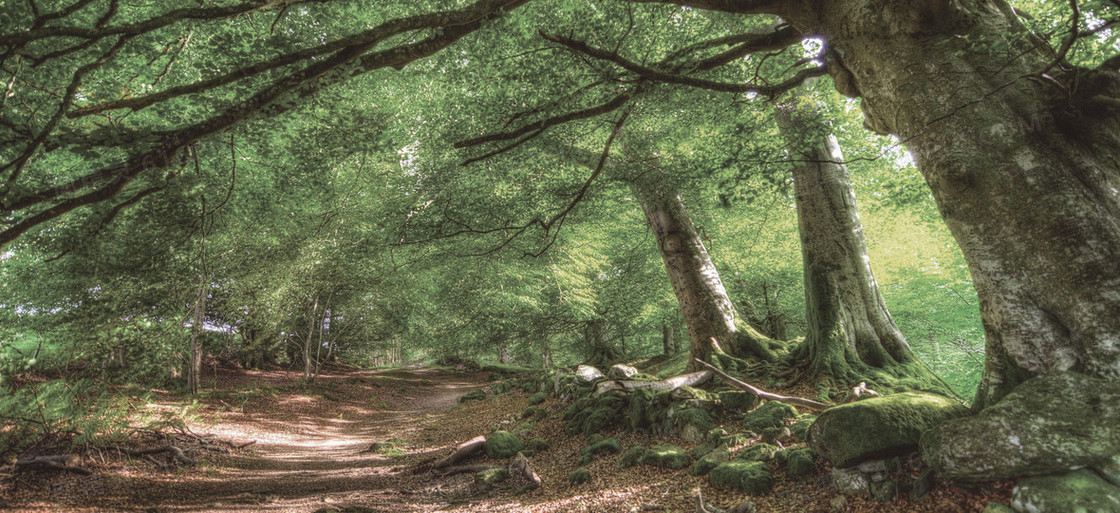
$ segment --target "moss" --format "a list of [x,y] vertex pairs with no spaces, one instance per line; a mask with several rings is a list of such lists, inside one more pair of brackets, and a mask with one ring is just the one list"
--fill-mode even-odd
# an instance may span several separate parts
[[566,408],[561,418],[566,421],[573,419],[593,404],[593,401],[589,398],[579,398]]
[[707,474],[716,467],[721,464],[729,461],[730,457],[728,450],[726,446],[720,446],[710,451],[694,463],[689,470],[690,474],[698,476]]
[[628,468],[637,465],[643,458],[647,450],[643,446],[638,446],[630,449],[623,454],[615,464],[615,468]]
[[584,483],[590,480],[590,474],[588,470],[584,469],[578,469],[569,473],[568,478],[568,482],[572,485],[576,485]]
[[707,411],[697,408],[690,408],[677,411],[673,417],[675,426],[684,439],[694,442],[703,439],[705,433],[715,427],[715,423],[711,416]]
[[754,409],[758,404],[758,398],[750,393],[739,391],[725,391],[718,393],[718,397],[725,410],[744,412]]
[[640,389],[633,392],[629,399],[628,410],[628,428],[632,431],[649,431],[652,426],[647,414],[651,406],[655,396],[653,391],[646,389]]
[[792,436],[797,440],[803,442],[808,441],[809,428],[815,420],[817,416],[809,415],[801,415],[789,428]]
[[922,433],[948,419],[969,413],[967,409],[956,401],[934,394],[908,392],[880,397],[832,407],[822,413],[810,427],[809,444],[819,454],[830,460],[837,467],[847,467],[869,459],[878,459],[906,453],[916,448]]
[[712,470],[709,476],[709,483],[716,488],[737,490],[752,496],[759,496],[766,495],[772,488],[772,479],[769,468],[765,463],[757,462],[729,462],[721,464]]
[[788,470],[788,474],[793,477],[801,477],[814,474],[816,470],[816,466],[811,451],[807,449],[798,449],[790,451],[787,458]]
[[536,414],[538,410],[538,406],[528,406],[519,417],[523,419],[531,417]]
[[775,401],[770,401],[763,404],[754,410],[746,414],[744,418],[743,425],[745,429],[760,433],[767,428],[777,428],[783,426],[787,420],[791,419],[797,416],[797,412],[795,408],[789,405]]
[[643,464],[678,470],[689,466],[689,457],[686,451],[680,447],[672,444],[663,443],[652,446],[646,451],[641,460]]
[[505,480],[509,477],[509,471],[505,468],[497,468],[480,471],[475,474],[475,482],[488,488],[493,486]]
[[511,384],[507,381],[500,381],[490,385],[490,389],[493,394],[504,394],[508,393],[511,389]]
[[522,441],[516,436],[508,432],[499,430],[491,434],[487,439],[485,443],[485,449],[489,457],[496,459],[502,459],[514,456],[520,451],[524,449]]
[[764,462],[774,459],[775,455],[778,451],[777,447],[767,443],[759,442],[749,447],[737,456],[736,460]]
[[544,451],[549,449],[549,445],[548,441],[542,438],[534,438],[528,441],[528,447],[529,449],[537,452]]
[[536,405],[544,402],[546,398],[546,394],[542,392],[537,393],[533,394],[528,398],[528,404],[532,405]]
[[487,396],[485,391],[478,389],[480,390],[473,390],[462,396],[458,400],[458,402],[463,403],[468,401],[485,400]]
[[611,438],[607,438],[587,447],[584,451],[593,455],[612,454],[620,452],[621,448],[618,440]]
[[533,427],[533,423],[529,420],[518,425],[511,430],[511,433],[520,438],[527,437],[531,431]]

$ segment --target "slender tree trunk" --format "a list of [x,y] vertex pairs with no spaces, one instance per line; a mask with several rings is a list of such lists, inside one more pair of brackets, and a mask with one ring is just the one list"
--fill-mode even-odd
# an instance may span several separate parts
[[663,354],[667,355],[671,355],[676,353],[680,350],[679,343],[677,339],[677,326],[672,322],[668,320],[664,320],[662,323],[662,332]]
[[304,365],[303,376],[304,379],[312,379],[314,375],[313,370],[314,370],[313,359],[311,351],[311,347],[314,339],[315,327],[316,322],[320,319],[318,312],[319,297],[316,295],[313,301],[308,330],[308,333],[302,344],[302,356]]
[[898,135],[906,144],[931,188],[940,211],[965,256],[978,293],[987,342],[986,365],[974,407],[981,408],[998,400],[1027,378],[1040,373],[1069,369],[1112,380],[1120,379],[1120,199],[1120,79],[1114,59],[1108,69],[1063,69],[1053,66],[1054,52],[1024,30],[1010,6],[1002,0],[883,2],[855,1],[814,3],[813,8],[791,11],[791,20],[802,32],[818,34],[826,40],[834,82],[843,94],[860,97],[869,129]]
[[[650,227],[654,233],[674,291],[676,295],[689,331],[690,353],[693,359],[708,361],[714,352],[721,350],[736,356],[752,356],[766,360],[775,358],[772,342],[739,318],[714,265],[676,190],[654,182],[654,177],[631,181],[631,188],[640,201]],[[697,364],[690,363],[689,370],[697,370]]]
[[809,376],[814,379],[832,379],[839,388],[845,389],[862,381],[873,381],[886,386],[899,377],[921,378],[951,393],[914,355],[888,312],[871,269],[855,196],[839,143],[815,109],[798,103],[796,96],[793,101],[776,106],[779,124],[795,158],[793,174],[804,271],[807,329],[806,339],[795,353],[796,364],[807,364]]
[[206,240],[207,222],[205,198],[201,200],[200,217],[200,238],[198,276],[199,280],[197,292],[193,306],[189,356],[188,360],[187,385],[189,395],[196,395],[200,391],[202,350],[201,339],[204,327],[206,308],[206,302],[208,295],[208,282],[206,268]]

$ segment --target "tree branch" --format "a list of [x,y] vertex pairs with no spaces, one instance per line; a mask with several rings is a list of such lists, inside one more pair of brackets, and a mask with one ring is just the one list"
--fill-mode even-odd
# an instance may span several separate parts
[[712,372],[730,384],[762,399],[781,402],[792,405],[805,407],[814,410],[821,411],[833,406],[828,404],[802,398],[782,396],[777,394],[770,393],[732,377],[716,367],[708,363],[698,359],[694,359],[694,361]]
[[684,7],[740,14],[775,14],[781,16],[789,9],[789,2],[785,0],[625,0],[634,3],[652,3],[678,5]]

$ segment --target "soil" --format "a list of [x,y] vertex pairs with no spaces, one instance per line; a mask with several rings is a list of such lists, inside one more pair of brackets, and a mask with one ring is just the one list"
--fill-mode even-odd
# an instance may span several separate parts
[[[705,499],[725,508],[737,505],[747,496],[711,489],[705,477],[692,477],[686,472],[642,466],[616,471],[614,455],[603,456],[586,466],[593,478],[585,484],[568,485],[567,476],[577,465],[584,437],[566,437],[559,415],[565,405],[551,399],[540,405],[549,415],[534,423],[530,436],[546,438],[552,446],[529,460],[545,484],[537,490],[523,491],[516,477],[490,490],[476,484],[471,472],[443,477],[427,470],[430,463],[449,454],[456,445],[499,426],[516,426],[529,394],[518,391],[460,404],[457,399],[472,390],[488,388],[490,373],[424,368],[373,371],[338,368],[326,369],[313,384],[295,385],[300,374],[283,370],[255,371],[216,368],[209,389],[198,401],[161,392],[146,409],[185,411],[190,434],[162,440],[178,440],[196,462],[192,465],[171,464],[167,456],[133,457],[105,448],[85,452],[83,466],[94,472],[90,476],[63,472],[26,472],[0,481],[0,510],[28,511],[261,512],[410,512],[695,511],[693,494],[702,488]],[[959,512],[982,510],[990,501],[1006,502],[1011,483],[994,483],[967,490],[942,483],[919,503],[903,497],[888,503],[839,496],[829,485],[825,467],[818,475],[798,480],[781,477],[770,496],[753,499],[760,512],[904,511]],[[662,441],[638,434],[607,433],[620,441],[623,449]],[[481,457],[467,464],[508,464]],[[690,449],[693,445],[678,439],[667,440]],[[188,443],[219,439],[229,443]],[[148,447],[162,442],[152,435]]]

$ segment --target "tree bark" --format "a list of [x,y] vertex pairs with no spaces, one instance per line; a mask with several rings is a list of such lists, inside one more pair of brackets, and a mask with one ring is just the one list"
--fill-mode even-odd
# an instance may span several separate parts
[[586,363],[593,365],[609,365],[624,359],[625,355],[612,338],[610,332],[612,325],[600,317],[586,322],[585,327],[585,340],[590,353]]
[[1120,379],[1120,203],[1120,76],[1115,69],[1060,69],[1051,50],[1022,27],[1009,5],[1001,0],[886,2],[859,1],[814,3],[813,8],[789,12],[791,22],[804,33],[818,34],[827,41],[832,76],[840,93],[861,97],[867,126],[877,132],[895,134],[905,141],[932,191],[940,211],[965,256],[977,290],[987,341],[986,364],[974,407],[979,409],[1000,399],[1021,382],[1038,373],[1069,369],[1110,380]]
[[914,356],[904,337],[891,318],[873,275],[854,193],[839,143],[821,119],[818,110],[800,103],[796,95],[793,100],[776,106],[778,123],[796,161],[792,169],[803,260],[807,330],[806,338],[794,355],[795,363],[807,365],[810,378],[835,380],[836,389],[845,389],[868,378],[886,385],[898,377],[918,377],[952,394],[950,389]]
[[[773,342],[740,319],[712,261],[676,190],[648,178],[631,180],[631,189],[640,202],[650,227],[655,235],[671,284],[676,295],[689,331],[690,351],[693,360],[708,361],[714,352],[721,350],[736,356],[751,356],[770,361],[776,357],[771,346]],[[688,370],[697,370],[697,365],[690,360]]]

